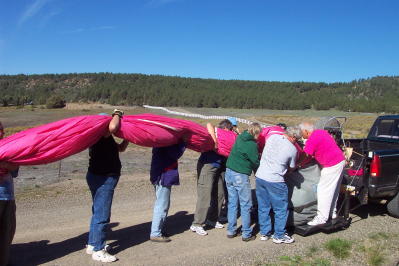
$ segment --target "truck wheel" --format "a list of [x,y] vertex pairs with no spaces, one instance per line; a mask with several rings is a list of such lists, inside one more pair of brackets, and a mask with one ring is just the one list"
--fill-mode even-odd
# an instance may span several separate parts
[[399,193],[397,193],[395,197],[387,204],[387,209],[390,215],[394,217],[399,218]]

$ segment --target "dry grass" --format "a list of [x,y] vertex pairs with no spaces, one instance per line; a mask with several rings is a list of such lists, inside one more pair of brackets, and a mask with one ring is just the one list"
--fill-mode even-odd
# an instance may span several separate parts
[[[26,106],[25,108],[9,107],[0,107],[0,120],[6,128],[6,135],[10,135],[22,130],[36,126],[75,116],[84,115],[91,115],[101,113],[111,113],[116,108],[123,109],[127,115],[131,115],[143,113],[151,113],[170,116],[175,118],[191,120],[203,125],[209,122],[217,124],[217,120],[194,119],[183,117],[170,115],[162,111],[147,109],[137,106],[113,106],[108,104],[92,103],[68,103],[65,109],[46,109],[40,106]],[[345,115],[349,118],[344,126],[344,138],[362,138],[366,136],[372,124],[377,116],[377,114],[344,113],[335,111],[328,112],[324,111],[293,111],[259,110],[217,109],[203,109],[187,108],[189,112],[196,113],[222,115],[230,115],[245,118],[252,121],[256,121],[268,124],[285,123],[288,125],[296,125],[304,121],[316,122],[320,117],[329,115],[332,116],[336,115],[341,116]],[[171,109],[186,112],[181,108],[169,108]],[[245,129],[248,125],[240,124],[241,128]]]

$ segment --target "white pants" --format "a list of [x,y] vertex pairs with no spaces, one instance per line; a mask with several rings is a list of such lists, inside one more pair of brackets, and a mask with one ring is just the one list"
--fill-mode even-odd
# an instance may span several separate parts
[[333,211],[336,207],[337,201],[339,194],[340,186],[342,178],[342,172],[346,161],[342,161],[335,165],[330,167],[326,167],[321,170],[321,175],[320,180],[317,186],[317,215],[321,218],[327,221]]

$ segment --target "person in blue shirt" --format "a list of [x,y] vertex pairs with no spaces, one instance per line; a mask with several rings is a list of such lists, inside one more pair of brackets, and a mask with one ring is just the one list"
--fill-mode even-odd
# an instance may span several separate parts
[[[16,177],[18,169],[18,166],[14,164],[6,162],[0,162],[0,266],[6,265],[9,263],[10,247],[15,233],[16,227],[16,209],[14,192],[13,177]],[[2,124],[0,121],[0,139],[4,138],[4,129]]]
[[170,204],[170,199],[171,189],[173,185],[179,185],[178,159],[183,155],[186,146],[184,141],[181,143],[165,147],[157,147],[153,148],[150,175],[150,180],[154,187],[156,199],[155,201],[153,213],[153,218],[151,227],[150,240],[154,242],[169,242],[172,240],[166,235],[165,224]]

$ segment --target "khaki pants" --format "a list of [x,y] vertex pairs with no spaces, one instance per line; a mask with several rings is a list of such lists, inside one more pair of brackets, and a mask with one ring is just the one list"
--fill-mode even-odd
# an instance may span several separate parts
[[193,225],[198,226],[203,226],[207,218],[208,219],[213,222],[218,221],[224,198],[224,173],[223,168],[217,168],[209,164],[203,164],[198,161],[197,168],[197,202],[194,217]]
[[16,209],[15,200],[5,201],[0,199],[0,266],[6,266],[9,262],[10,247],[15,233],[16,227]]

